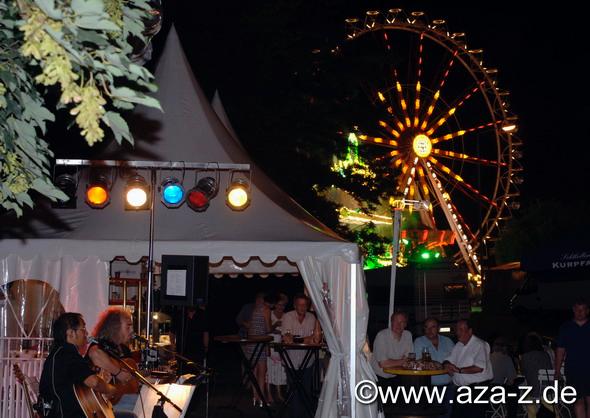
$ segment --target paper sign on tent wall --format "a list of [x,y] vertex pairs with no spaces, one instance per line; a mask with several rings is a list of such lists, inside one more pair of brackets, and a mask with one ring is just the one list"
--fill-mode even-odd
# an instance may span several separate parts
[[188,294],[186,293],[187,283],[187,270],[168,270],[167,282],[166,291],[166,295],[171,296],[177,296],[184,297]]

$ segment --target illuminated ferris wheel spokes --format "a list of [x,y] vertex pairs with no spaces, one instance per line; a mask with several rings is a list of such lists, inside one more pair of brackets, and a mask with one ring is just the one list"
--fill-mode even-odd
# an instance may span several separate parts
[[[521,154],[513,148],[521,143],[511,136],[515,131],[514,116],[507,114],[506,92],[499,92],[494,76],[497,70],[483,67],[482,50],[467,49],[464,33],[449,33],[444,20],[434,20],[430,24],[423,12],[404,13],[401,9],[392,9],[385,13],[369,11],[363,24],[360,19],[347,19],[347,38],[355,54],[362,53],[360,47],[367,46],[370,58],[380,48],[389,58],[383,61],[386,67],[385,83],[373,84],[372,102],[383,106],[385,116],[380,117],[375,125],[362,130],[358,137],[362,146],[383,148],[384,153],[372,158],[373,163],[397,169],[402,173],[397,178],[397,193],[407,199],[428,200],[432,202],[430,216],[433,225],[444,218],[454,234],[459,251],[457,255],[465,262],[472,277],[478,278],[482,268],[476,253],[482,239],[490,240],[501,219],[509,218],[512,203],[508,200],[518,195],[513,179],[522,180],[514,174],[522,170],[516,159]],[[381,77],[370,67],[366,67],[370,74],[369,83],[373,83]],[[407,61],[407,71],[401,72],[402,64]],[[364,36],[368,32],[379,36]],[[392,64],[392,55],[396,64]]]
[[451,56],[447,64],[444,72],[434,94],[425,114],[420,128],[421,130],[425,131],[428,125],[429,120],[436,106],[437,102],[440,97],[441,91],[443,88],[454,64],[457,53],[456,49]]

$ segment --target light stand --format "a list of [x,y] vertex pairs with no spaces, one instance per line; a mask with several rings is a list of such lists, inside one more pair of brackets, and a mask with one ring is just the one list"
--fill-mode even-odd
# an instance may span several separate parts
[[165,170],[172,171],[176,170],[184,172],[187,171],[214,171],[219,172],[223,171],[231,173],[238,172],[251,172],[250,164],[218,163],[209,163],[177,161],[175,162],[171,161],[167,162],[161,161],[130,161],[108,160],[61,159],[56,159],[55,166],[90,167],[102,167],[114,169],[142,169],[150,171],[151,195],[149,236],[148,263],[148,281],[146,315],[146,337],[149,341],[151,333],[151,317],[153,285],[155,216],[155,201],[156,175],[157,171]]
[[401,230],[401,212],[407,207],[411,207],[416,210],[428,210],[430,202],[423,200],[415,200],[399,199],[394,201],[392,249],[392,259],[390,283],[390,298],[389,305],[388,326],[391,327],[391,318],[394,312],[395,307],[394,303],[396,280],[397,261],[399,250],[399,238]]

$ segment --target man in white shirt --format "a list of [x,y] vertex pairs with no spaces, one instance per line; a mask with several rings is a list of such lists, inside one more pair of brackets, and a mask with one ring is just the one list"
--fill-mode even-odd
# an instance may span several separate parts
[[405,330],[408,320],[406,312],[397,312],[392,315],[391,322],[391,328],[387,328],[380,331],[375,338],[373,346],[372,365],[375,372],[379,378],[380,383],[385,384],[391,384],[384,379],[390,379],[396,376],[387,373],[382,369],[400,367],[403,363],[409,353],[414,351],[412,335],[409,331]]
[[[493,373],[490,358],[490,349],[489,344],[473,334],[473,328],[468,320],[459,320],[456,325],[456,333],[458,340],[449,357],[444,361],[443,365],[448,372],[455,386],[467,386],[482,385],[493,378]],[[457,409],[457,416],[471,418],[482,414],[481,405],[471,404],[457,404],[453,406]]]
[[[319,323],[314,314],[308,311],[310,304],[309,298],[303,294],[299,294],[294,297],[293,305],[295,310],[285,313],[282,318],[281,329],[283,342],[291,345],[294,341],[294,337],[299,337],[303,339],[302,343],[312,343],[316,344],[320,342],[320,332]],[[293,349],[288,351],[289,358],[291,359],[295,372],[308,393],[311,393],[312,382],[313,378],[313,361],[310,361],[305,368],[299,370],[306,354],[306,350]],[[292,417],[302,417],[307,415],[304,401],[296,389],[289,407]],[[290,375],[288,375],[288,384],[294,390],[296,385],[292,380]]]
[[443,364],[451,377],[454,384],[460,386],[477,384],[485,382],[493,378],[493,373],[490,358],[490,348],[488,343],[473,335],[473,330],[468,320],[458,320],[456,327],[456,332],[458,340],[450,355]]

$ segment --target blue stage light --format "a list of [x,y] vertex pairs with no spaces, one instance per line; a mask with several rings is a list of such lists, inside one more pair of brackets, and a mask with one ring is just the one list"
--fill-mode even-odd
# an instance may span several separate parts
[[163,204],[167,207],[171,208],[175,208],[181,206],[184,201],[185,196],[185,192],[183,187],[181,183],[175,178],[168,178],[163,181],[161,187],[162,198],[161,199]]

